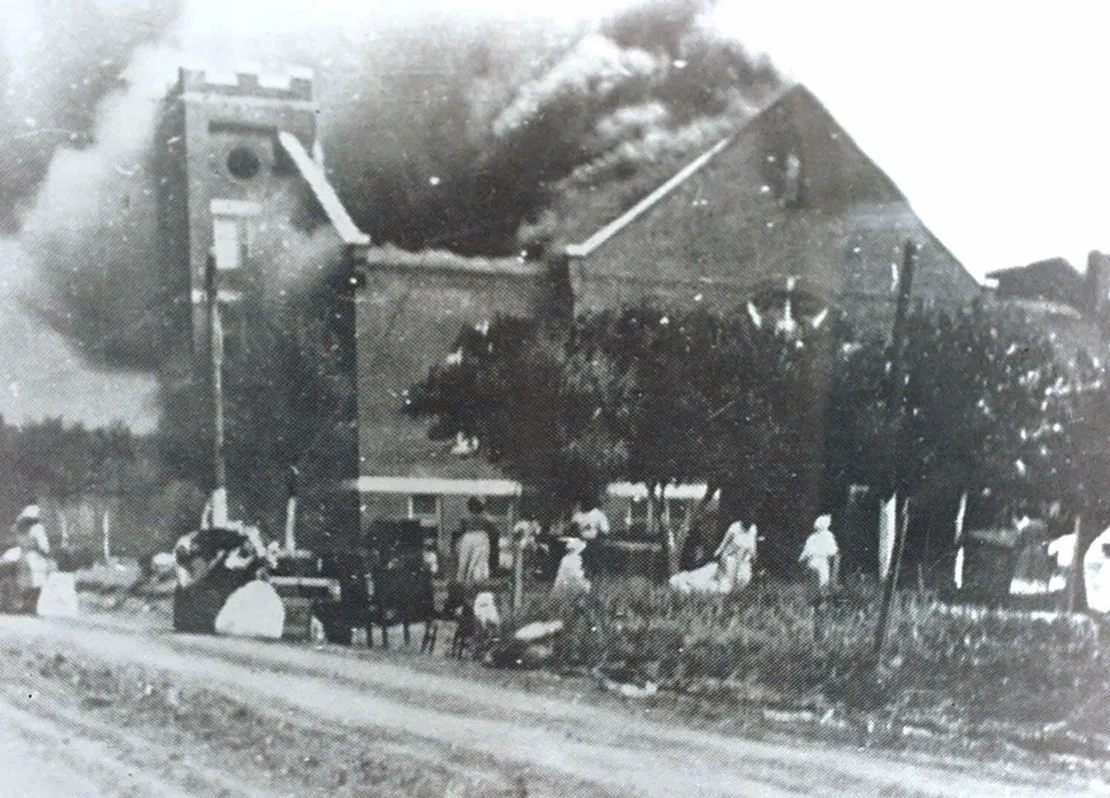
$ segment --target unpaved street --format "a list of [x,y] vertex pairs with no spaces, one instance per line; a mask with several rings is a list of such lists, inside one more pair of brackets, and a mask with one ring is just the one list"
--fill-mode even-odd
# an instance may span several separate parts
[[644,795],[1020,795],[1073,794],[1090,786],[1016,769],[802,743],[792,745],[743,739],[655,721],[648,712],[597,703],[585,689],[581,696],[545,695],[466,675],[467,666],[440,661],[437,668],[410,652],[316,650],[302,645],[172,635],[152,623],[142,628],[99,616],[68,622],[0,615],[0,767],[5,775],[4,795]]

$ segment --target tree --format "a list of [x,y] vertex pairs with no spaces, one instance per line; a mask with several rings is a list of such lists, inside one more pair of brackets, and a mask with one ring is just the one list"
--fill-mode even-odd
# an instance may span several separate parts
[[[711,490],[720,486],[728,517],[743,514],[761,523],[774,539],[766,561],[778,571],[791,565],[809,523],[821,460],[812,442],[820,443],[831,336],[815,326],[790,336],[756,324],[746,310],[723,315],[700,309],[675,311],[647,303],[579,317],[563,338],[527,319],[499,318],[486,330],[464,329],[456,342],[456,351],[409,391],[404,410],[412,416],[435,418],[430,434],[446,439],[458,434],[479,439],[484,457],[538,491],[548,511],[555,514],[585,491],[594,492],[612,480],[626,479],[645,484],[656,503],[662,487],[680,481],[707,479]],[[795,515],[807,521],[783,524],[783,506],[798,503],[799,494],[807,498]],[[671,563],[679,543],[668,533],[663,536]]]
[[[233,517],[259,525],[272,536],[283,527],[288,469],[295,464],[300,470],[299,526],[315,546],[334,530],[357,529],[357,497],[352,491],[336,492],[336,484],[353,477],[357,456],[356,400],[354,378],[354,310],[344,263],[321,261],[320,274],[307,284],[291,284],[287,275],[259,275],[249,283],[238,302],[224,306],[225,349],[224,370],[225,456]],[[163,462],[173,478],[213,489],[213,403],[203,368],[196,368],[187,379],[163,386],[163,418],[159,431]]]
[[624,468],[626,452],[623,442],[611,434],[612,413],[620,412],[611,362],[586,348],[575,350],[531,320],[498,316],[487,329],[463,328],[456,342],[454,355],[430,370],[426,378],[408,391],[403,409],[410,416],[436,418],[429,434],[443,440],[459,435],[480,440],[482,456],[534,490],[540,511],[551,518],[563,511],[569,501],[597,492]]
[[[1021,504],[1038,503],[1067,494],[1067,464],[1073,461],[1074,444],[1067,442],[1068,423],[1059,393],[1066,381],[1048,335],[1018,314],[976,304],[953,315],[918,310],[909,318],[905,359],[907,436],[904,450],[898,447],[889,401],[890,347],[871,339],[854,348],[834,372],[829,405],[829,493],[843,495],[850,483],[873,485],[887,491],[896,489],[911,499],[911,536],[907,543],[907,558],[928,567],[944,563],[952,548],[954,518],[960,495],[967,491],[972,500],[969,524],[1002,524]],[[892,484],[894,458],[901,458],[902,484]]]
[[[919,310],[910,315],[904,365],[907,443],[900,444],[891,404],[891,349],[881,338],[861,339],[842,323],[785,325],[763,322],[745,309],[721,314],[702,309],[674,310],[646,303],[582,316],[561,336],[530,320],[499,318],[487,330],[463,329],[455,353],[410,390],[405,410],[413,416],[436,418],[432,433],[446,439],[459,433],[480,439],[482,455],[542,495],[549,511],[556,514],[571,500],[618,478],[644,483],[656,502],[660,488],[675,482],[705,480],[711,489],[720,488],[723,524],[739,517],[759,524],[764,536],[760,562],[774,573],[791,569],[816,513],[838,508],[850,484],[864,484],[912,497],[914,522],[907,552],[912,561],[939,560],[951,550],[951,522],[960,493],[990,497],[991,507],[978,501],[975,513],[1015,510],[1020,503],[1073,495],[1079,466],[1092,474],[1103,461],[1079,457],[1066,396],[1067,383],[1048,338],[1022,317],[977,305],[952,316]],[[1110,414],[1090,415],[1084,437],[1094,436]],[[681,543],[665,532],[669,555]]]

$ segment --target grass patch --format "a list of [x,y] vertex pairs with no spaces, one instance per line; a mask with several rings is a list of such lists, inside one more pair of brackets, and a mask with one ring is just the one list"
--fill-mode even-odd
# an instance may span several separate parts
[[950,721],[973,723],[995,720],[1028,723],[1051,723],[1079,713],[1090,719],[1090,701],[1110,699],[1106,667],[1108,651],[1095,624],[1084,618],[995,611],[963,611],[946,606],[928,593],[905,592],[897,595],[882,663],[872,663],[870,655],[877,620],[878,590],[874,584],[853,585],[817,606],[804,585],[773,581],[756,582],[734,596],[686,596],[638,578],[597,581],[591,596],[576,600],[535,593],[508,620],[510,628],[536,620],[561,618],[568,624],[555,649],[555,667],[574,669],[607,664],[630,669],[673,689],[692,692],[724,688],[744,698],[772,704],[838,706],[864,710],[903,710],[925,715],[942,711]]

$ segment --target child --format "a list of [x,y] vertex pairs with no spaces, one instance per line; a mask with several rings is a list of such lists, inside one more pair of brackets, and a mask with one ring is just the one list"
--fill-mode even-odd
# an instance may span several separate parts
[[831,515],[821,515],[814,523],[813,531],[807,539],[799,558],[814,573],[819,591],[823,593],[835,585],[838,578],[839,562],[839,550],[837,542],[831,530]]

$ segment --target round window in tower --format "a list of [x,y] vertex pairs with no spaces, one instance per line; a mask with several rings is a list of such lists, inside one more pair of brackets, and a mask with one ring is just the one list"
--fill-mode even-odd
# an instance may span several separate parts
[[253,149],[241,144],[230,151],[227,161],[227,166],[230,173],[237,179],[246,180],[255,176],[259,171],[261,164],[258,156]]

